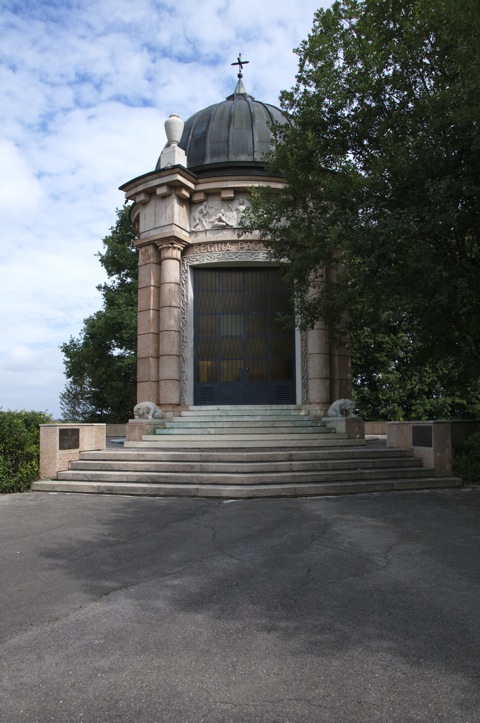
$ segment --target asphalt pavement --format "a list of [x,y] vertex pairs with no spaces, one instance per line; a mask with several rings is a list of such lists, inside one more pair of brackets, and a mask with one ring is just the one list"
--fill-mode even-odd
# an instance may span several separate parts
[[479,723],[480,714],[480,491],[476,489],[313,498],[234,501],[37,493],[0,496],[0,722],[114,723],[258,721],[262,723],[355,722],[386,722]]

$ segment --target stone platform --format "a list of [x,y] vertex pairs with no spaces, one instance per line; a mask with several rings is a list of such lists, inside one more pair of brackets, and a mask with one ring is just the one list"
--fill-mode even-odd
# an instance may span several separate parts
[[72,461],[68,470],[59,472],[56,480],[41,480],[32,484],[33,491],[51,491],[161,496],[186,496],[227,498],[286,497],[461,486],[461,480],[453,477],[436,477],[433,469],[426,467],[408,449],[388,449],[383,445],[366,444],[364,436],[349,437],[349,433],[359,434],[359,420],[353,426],[339,420],[316,419],[299,407],[259,407],[190,408],[170,421],[154,421],[155,433],[146,435],[139,442],[127,442],[124,449],[109,449],[81,452],[78,461]]

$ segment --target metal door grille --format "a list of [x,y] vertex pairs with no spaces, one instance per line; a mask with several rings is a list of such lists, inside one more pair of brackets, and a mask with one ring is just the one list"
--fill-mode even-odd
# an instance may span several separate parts
[[294,329],[286,329],[279,319],[279,314],[290,312],[291,295],[277,268],[194,269],[194,298],[195,404],[213,404],[294,403]]

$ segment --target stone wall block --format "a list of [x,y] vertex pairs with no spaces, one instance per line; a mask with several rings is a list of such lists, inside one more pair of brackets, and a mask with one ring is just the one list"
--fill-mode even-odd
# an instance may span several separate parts
[[177,283],[162,283],[161,288],[161,308],[168,307],[180,307],[180,285]]
[[154,223],[156,228],[172,223],[173,220],[171,200],[169,196],[163,197],[163,198],[159,195],[153,200],[154,212]]
[[[144,435],[151,435],[155,433],[155,428],[158,427],[158,422],[152,422],[148,420],[141,420],[131,419],[125,427],[126,441],[129,442],[141,442]],[[152,401],[154,400],[147,397],[143,397],[143,401]]]
[[167,356],[169,355],[162,355],[160,359],[159,367],[160,373],[160,378],[162,382],[166,380],[180,380],[180,361],[179,356],[175,355]]
[[144,246],[139,247],[139,267],[146,265],[152,264],[159,268],[160,260],[160,255],[157,246],[151,243]]
[[138,273],[138,285],[139,289],[152,286],[156,287],[160,287],[160,265],[149,263],[144,265],[139,266]]
[[328,407],[330,403],[330,384],[329,379],[311,379],[309,381],[309,403],[314,404],[323,405],[324,409]]
[[308,359],[308,370],[310,379],[330,379],[330,360],[328,354],[309,354]]
[[159,310],[160,292],[159,287],[151,286],[146,287],[138,289],[138,310],[143,311],[151,309],[155,310]]
[[[56,479],[58,471],[67,470],[70,462],[78,460],[81,451],[100,450],[106,447],[106,424],[70,423],[63,424],[52,424],[40,425],[40,479]],[[62,429],[78,431],[78,446],[70,449],[60,449],[60,433]]]
[[138,336],[137,343],[137,359],[144,358],[158,357],[159,353],[159,334],[155,334],[143,334]]
[[166,331],[162,331],[159,336],[159,347],[161,354],[173,355],[180,356],[181,346],[181,337],[179,332],[172,330],[168,330]]
[[180,321],[181,313],[180,308],[174,307],[165,307],[160,310],[160,315],[159,324],[160,332],[171,330],[179,332],[180,328]]
[[[143,401],[150,401],[158,405],[159,395],[159,387],[158,378],[157,380],[137,381],[137,402],[139,403]],[[133,416],[133,409],[132,414]]]
[[171,259],[167,258],[162,261],[161,274],[161,284],[173,283],[178,285],[180,283],[179,272],[179,262],[175,259]]
[[[158,353],[154,356],[141,358],[137,358],[137,378],[138,382],[158,382]],[[153,399],[145,398],[139,401],[154,401]]]
[[180,405],[180,386],[178,380],[163,380],[161,379],[159,383],[159,389],[160,405]]
[[307,333],[308,353],[311,354],[329,354],[329,344],[328,335],[325,330],[315,329],[316,330],[311,330]]
[[138,327],[137,331],[138,335],[153,333],[158,333],[159,329],[160,315],[159,311],[151,309],[146,310],[138,312]]

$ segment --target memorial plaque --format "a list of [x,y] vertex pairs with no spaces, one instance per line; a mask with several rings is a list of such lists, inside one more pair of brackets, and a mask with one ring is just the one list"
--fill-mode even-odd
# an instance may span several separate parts
[[427,447],[431,448],[433,444],[432,441],[432,425],[412,425],[412,442],[413,446],[420,447]]
[[80,445],[79,440],[79,428],[60,428],[59,431],[59,449],[62,450],[79,449]]

